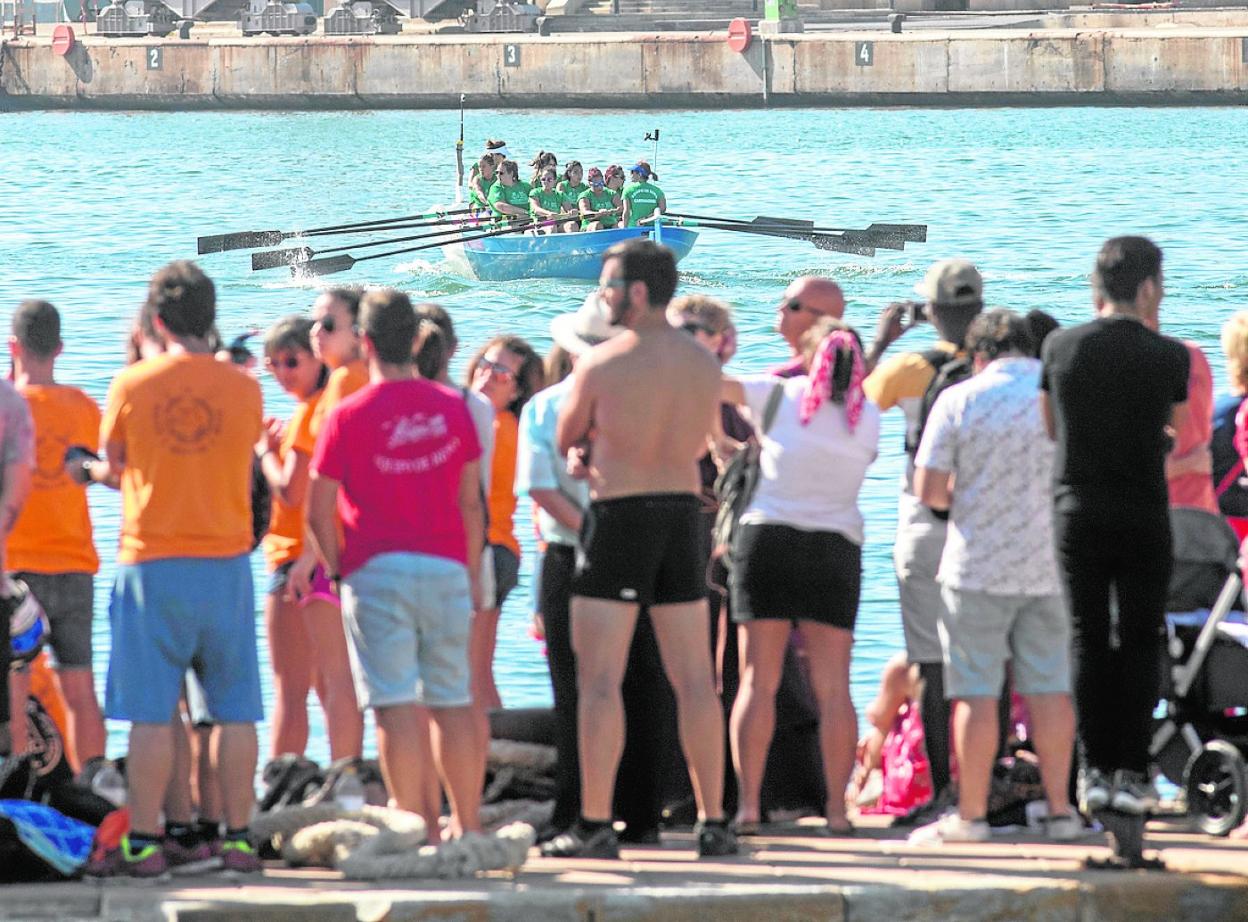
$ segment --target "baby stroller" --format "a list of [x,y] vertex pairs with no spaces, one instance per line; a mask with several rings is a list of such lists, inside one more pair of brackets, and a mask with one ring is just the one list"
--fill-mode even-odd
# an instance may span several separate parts
[[1243,611],[1243,589],[1238,562],[1238,540],[1222,517],[1196,509],[1177,509],[1171,515],[1174,538],[1174,569],[1167,608],[1165,666],[1163,673],[1164,716],[1159,717],[1149,752],[1163,775],[1185,792],[1188,812],[1199,829],[1210,835],[1225,836],[1242,822],[1248,809],[1248,771],[1244,755],[1248,750],[1248,628]]

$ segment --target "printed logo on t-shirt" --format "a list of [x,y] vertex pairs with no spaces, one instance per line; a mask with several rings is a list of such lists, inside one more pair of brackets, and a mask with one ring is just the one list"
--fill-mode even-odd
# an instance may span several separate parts
[[410,444],[432,438],[441,438],[447,436],[448,428],[445,417],[442,413],[431,415],[421,412],[407,416],[403,416],[382,425],[383,431],[388,432],[387,449],[392,450]]
[[638,593],[636,589],[632,588],[622,588],[620,591],[620,598],[625,601],[636,601],[638,597]]
[[47,432],[38,434],[36,438],[35,465],[32,474],[32,487],[37,490],[53,489],[67,484],[68,480],[64,466],[64,456],[71,443],[68,435],[62,432]]
[[177,454],[196,454],[207,450],[221,429],[222,413],[202,397],[189,390],[185,390],[170,397],[156,407],[154,425],[157,436],[162,440],[166,448]]

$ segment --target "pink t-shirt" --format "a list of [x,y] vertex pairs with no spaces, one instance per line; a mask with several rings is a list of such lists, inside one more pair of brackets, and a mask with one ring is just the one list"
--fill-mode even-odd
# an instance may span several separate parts
[[[1209,362],[1198,345],[1189,341],[1183,341],[1190,358],[1188,389],[1188,413],[1185,424],[1176,432],[1175,446],[1171,453],[1172,458],[1182,456],[1201,446],[1208,448],[1212,439],[1213,381]],[[1218,508],[1211,473],[1191,473],[1168,479],[1169,501],[1171,507],[1193,507],[1217,514]]]
[[342,575],[350,574],[378,554],[397,552],[427,554],[466,563],[466,536],[458,501],[463,466],[480,458],[481,450],[475,428],[463,397],[452,389],[420,379],[372,383],[338,404],[324,423],[310,466],[314,472],[339,482],[338,509],[345,535],[340,565]]

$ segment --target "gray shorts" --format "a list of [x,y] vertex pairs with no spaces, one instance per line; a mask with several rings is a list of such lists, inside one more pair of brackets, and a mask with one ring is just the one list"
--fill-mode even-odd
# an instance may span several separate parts
[[414,703],[435,707],[459,707],[471,704],[468,663],[469,627],[472,613],[468,571],[463,564],[444,558],[413,553],[388,553],[375,556],[344,579],[342,610],[350,641],[351,663],[361,707],[377,707]]
[[945,651],[945,690],[947,698],[998,697],[1004,681],[1006,661],[1012,661],[1013,686],[1020,695],[1063,694],[1071,691],[1071,624],[1067,609],[1060,595],[1035,596],[1001,595],[944,587],[946,611],[941,627],[941,637]]
[[85,573],[44,574],[18,571],[14,576],[24,581],[42,605],[51,626],[50,646],[53,652],[54,665],[62,669],[90,669],[92,665],[92,635],[94,588],[94,575]]
[[943,660],[939,626],[946,608],[936,576],[945,544],[947,522],[938,518],[912,496],[902,494],[894,552],[894,562],[899,588],[899,596],[907,657],[911,663],[937,663]]

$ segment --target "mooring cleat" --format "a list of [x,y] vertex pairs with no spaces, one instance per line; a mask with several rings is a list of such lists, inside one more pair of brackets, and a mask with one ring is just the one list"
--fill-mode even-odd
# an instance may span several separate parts
[[1107,832],[1113,855],[1106,859],[1088,858],[1084,865],[1091,870],[1133,870],[1137,869],[1166,870],[1165,862],[1154,856],[1145,856],[1143,852],[1143,841],[1147,817],[1141,814],[1106,809],[1094,811],[1093,817]]

